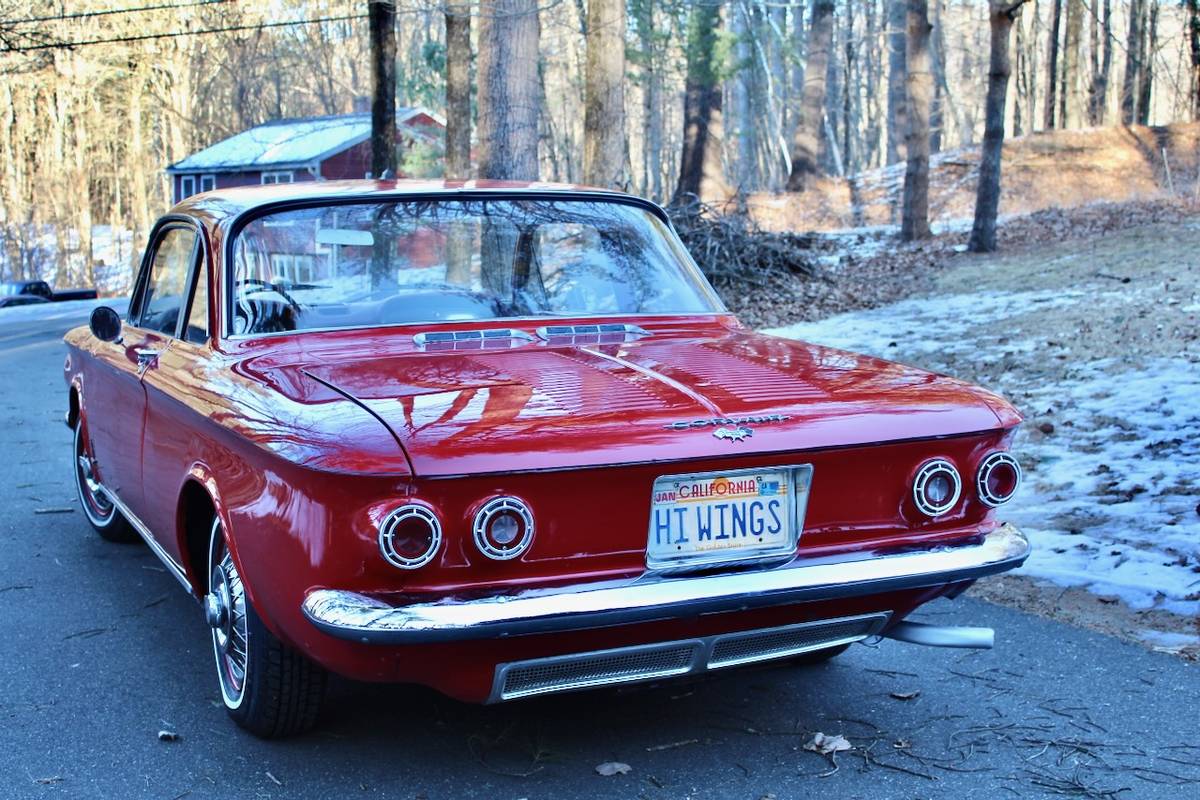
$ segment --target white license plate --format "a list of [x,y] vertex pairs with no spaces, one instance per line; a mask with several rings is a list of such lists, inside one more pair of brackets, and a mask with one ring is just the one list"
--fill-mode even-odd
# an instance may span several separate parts
[[647,551],[647,566],[653,569],[706,565],[751,559],[760,560],[791,555],[798,544],[812,475],[811,464],[791,467],[665,476],[656,479],[653,488]]

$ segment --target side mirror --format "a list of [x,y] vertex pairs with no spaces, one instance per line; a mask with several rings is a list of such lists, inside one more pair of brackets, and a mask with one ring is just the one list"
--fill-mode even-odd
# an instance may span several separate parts
[[121,336],[122,322],[117,312],[109,306],[99,306],[92,311],[90,318],[89,327],[94,336],[103,341],[110,342],[118,342]]

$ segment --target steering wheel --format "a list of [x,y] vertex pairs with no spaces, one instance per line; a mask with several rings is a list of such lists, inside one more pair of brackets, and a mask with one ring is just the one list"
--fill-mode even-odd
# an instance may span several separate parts
[[[278,284],[255,278],[241,278],[235,281],[235,286],[250,285],[257,286],[280,295],[291,308],[298,313],[302,312],[303,308],[288,292],[284,287]],[[309,288],[308,285],[298,285],[291,288]],[[314,286],[310,288],[320,288]]]

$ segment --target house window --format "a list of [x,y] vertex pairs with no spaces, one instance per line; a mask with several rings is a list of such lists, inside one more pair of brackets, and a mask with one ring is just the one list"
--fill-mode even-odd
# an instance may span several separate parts
[[205,192],[211,191],[216,188],[215,175],[202,175],[199,179],[199,192]]
[[282,171],[263,172],[261,175],[261,183],[265,184],[294,183],[294,174],[292,170]]
[[180,179],[180,200],[184,199],[196,193],[195,180],[195,176],[189,175],[183,175]]

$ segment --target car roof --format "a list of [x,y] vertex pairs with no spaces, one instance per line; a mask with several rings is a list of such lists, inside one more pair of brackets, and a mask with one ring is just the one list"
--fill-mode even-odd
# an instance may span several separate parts
[[222,189],[191,196],[175,206],[171,213],[188,215],[204,219],[211,224],[219,224],[260,207],[282,202],[313,200],[337,200],[360,199],[368,201],[377,195],[379,199],[396,199],[408,195],[527,192],[532,193],[557,193],[580,196],[623,198],[643,203],[648,202],[627,194],[591,187],[563,183],[474,180],[461,181],[398,179],[394,180],[363,180],[307,181],[279,184],[253,185]]

